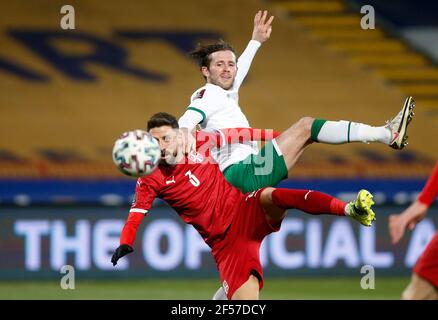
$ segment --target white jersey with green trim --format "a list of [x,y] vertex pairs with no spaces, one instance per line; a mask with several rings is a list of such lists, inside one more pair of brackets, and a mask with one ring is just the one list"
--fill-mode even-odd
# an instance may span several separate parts
[[[248,120],[241,110],[238,104],[238,94],[237,90],[224,90],[219,86],[211,84],[207,84],[199,89],[192,95],[189,109],[197,112],[202,115],[202,120],[200,123],[201,129],[211,130],[227,128],[250,128]],[[213,157],[218,163],[222,171],[232,164],[236,163],[246,158],[251,154],[258,154],[258,143],[249,141],[244,143],[236,143],[225,145],[220,148],[214,148],[210,151]]]
[[[191,130],[199,123],[203,129],[211,130],[227,128],[249,128],[250,126],[238,103],[238,91],[249,70],[252,61],[257,51],[261,44],[257,41],[251,40],[237,62],[238,71],[232,88],[228,90],[224,90],[219,86],[209,83],[195,91],[192,95],[190,100],[190,104],[183,116],[179,120],[179,126],[182,128],[188,128]],[[227,167],[244,159],[250,155],[259,153],[257,142],[247,142],[224,145],[222,148],[212,148],[212,157],[217,161],[221,170],[224,171]]]

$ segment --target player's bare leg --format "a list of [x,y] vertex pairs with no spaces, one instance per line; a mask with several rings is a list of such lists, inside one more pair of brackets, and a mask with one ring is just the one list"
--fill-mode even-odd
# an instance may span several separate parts
[[277,145],[281,152],[283,156],[288,171],[294,166],[306,148],[312,143],[311,139],[311,129],[314,119],[310,117],[304,117],[280,134],[274,141],[274,146]]
[[417,275],[417,274],[413,273],[412,276],[411,281],[407,287],[402,294],[402,300],[438,300],[438,289],[430,283]]
[[259,298],[259,281],[257,277],[251,274],[246,282],[240,287],[235,291],[231,299],[234,300],[258,300]]
[[273,225],[283,220],[286,215],[286,210],[282,208],[279,208],[274,202],[272,198],[272,194],[275,189],[276,188],[265,188],[260,195],[260,202],[267,216],[268,220],[269,223]]

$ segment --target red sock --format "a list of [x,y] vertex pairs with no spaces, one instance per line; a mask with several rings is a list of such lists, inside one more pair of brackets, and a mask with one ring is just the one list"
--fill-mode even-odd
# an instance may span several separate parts
[[330,214],[344,216],[345,214],[345,207],[347,203],[331,196],[317,191],[307,190],[286,189],[278,188],[272,192],[272,200],[275,205],[283,209],[297,209],[310,214]]

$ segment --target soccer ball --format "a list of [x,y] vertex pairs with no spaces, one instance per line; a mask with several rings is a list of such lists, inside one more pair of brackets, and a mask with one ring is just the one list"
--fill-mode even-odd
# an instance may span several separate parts
[[120,171],[126,175],[136,177],[146,176],[156,169],[161,156],[160,148],[158,142],[147,132],[143,130],[133,130],[122,134],[115,142],[112,153],[112,157],[114,162]]

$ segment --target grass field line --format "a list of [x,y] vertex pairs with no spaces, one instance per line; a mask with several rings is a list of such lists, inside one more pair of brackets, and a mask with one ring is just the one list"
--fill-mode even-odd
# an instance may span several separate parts
[[[219,281],[215,279],[171,279],[167,280],[157,279],[123,280],[85,280],[76,280],[75,290],[62,290],[58,281],[0,281],[0,300],[31,299],[83,299],[87,300],[128,299],[132,300],[139,299],[153,300],[170,299],[196,299],[209,300],[219,287]],[[360,285],[360,278],[354,277],[318,277],[314,278],[269,278],[265,279],[264,287],[260,295],[261,299],[376,299],[399,299],[402,291],[408,285],[409,277],[387,277],[377,278],[375,282],[375,289],[363,290]]]

